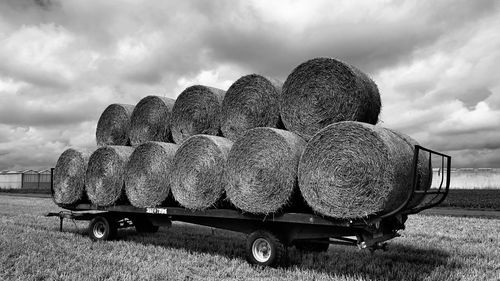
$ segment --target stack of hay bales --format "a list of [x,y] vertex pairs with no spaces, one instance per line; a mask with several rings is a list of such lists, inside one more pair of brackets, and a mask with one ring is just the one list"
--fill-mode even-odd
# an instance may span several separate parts
[[[99,148],[91,155],[87,165],[87,156],[73,151],[62,153],[56,172],[57,186],[74,186],[71,192],[55,191],[55,202],[64,205],[82,201],[84,189],[92,204],[102,206],[126,203],[142,208],[165,205],[171,195],[182,207],[195,210],[217,207],[222,200],[245,212],[256,214],[274,214],[305,203],[315,212],[321,215],[341,219],[355,219],[390,212],[406,200],[412,189],[412,164],[415,141],[406,135],[376,125],[381,106],[380,96],[376,84],[365,74],[356,68],[332,58],[317,58],[302,63],[293,70],[283,85],[279,81],[255,74],[240,77],[227,91],[205,86],[197,85],[186,88],[176,100],[154,96],[145,97],[135,106],[113,104],[104,111],[99,121],[96,137]],[[418,164],[417,189],[424,190],[429,188],[432,174],[429,159],[422,155]],[[415,197],[410,204],[415,206],[423,198]],[[68,157],[76,159],[70,168]]]

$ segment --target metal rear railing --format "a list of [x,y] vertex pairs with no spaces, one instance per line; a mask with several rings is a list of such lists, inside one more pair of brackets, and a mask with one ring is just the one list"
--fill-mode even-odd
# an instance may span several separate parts
[[[451,161],[451,156],[423,147],[419,145],[415,145],[412,168],[412,191],[401,205],[393,211],[382,216],[383,217],[389,217],[398,214],[415,214],[438,205],[445,200],[448,193],[450,185]],[[431,188],[422,187],[421,181],[423,180],[419,171],[419,165],[426,165],[431,175]],[[438,178],[433,178],[433,170],[438,169]]]

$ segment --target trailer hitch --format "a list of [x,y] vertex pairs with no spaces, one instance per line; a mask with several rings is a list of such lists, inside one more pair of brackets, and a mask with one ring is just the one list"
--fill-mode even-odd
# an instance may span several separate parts
[[372,235],[371,237],[366,235],[358,236],[358,243],[357,245],[359,249],[367,249],[371,251],[372,253],[377,250],[380,250],[387,251],[387,244],[385,241],[389,240],[393,238],[401,236],[399,233],[395,232],[391,233],[385,234],[380,234],[382,233]]
[[361,242],[358,246],[359,249],[366,249],[373,253],[377,250],[383,250],[384,252],[388,251],[388,243],[384,242],[375,242],[377,243],[370,245],[372,246],[367,246],[366,242]]

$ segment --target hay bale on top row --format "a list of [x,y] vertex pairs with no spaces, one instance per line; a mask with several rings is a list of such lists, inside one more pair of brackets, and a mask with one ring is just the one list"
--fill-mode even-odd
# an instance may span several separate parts
[[170,181],[172,193],[175,199],[183,206],[190,209],[200,210],[208,208],[215,205],[221,197],[224,191],[223,180],[224,165],[232,145],[231,141],[221,137],[206,135],[195,135],[183,142],[175,155],[171,172]]
[[131,144],[135,146],[148,141],[171,142],[170,122],[172,109],[175,102],[175,100],[169,98],[156,96],[148,96],[142,99],[141,99],[134,109],[131,117],[130,140]]
[[126,167],[125,176],[125,189],[127,197],[132,205],[138,207],[152,207],[159,206],[168,197],[170,190],[169,178],[171,174],[172,162],[178,145],[170,143],[156,142],[147,142],[140,145],[134,150]]
[[60,206],[64,206],[76,204],[84,197],[85,191],[85,174],[87,169],[87,165],[91,152],[91,151],[83,149],[82,150],[78,150],[70,148],[63,152],[58,159],[54,170],[53,189],[53,199],[56,204]]
[[255,74],[250,74],[242,77],[232,84],[226,93],[222,104],[221,123],[221,129],[222,133],[225,137],[235,141],[248,130],[257,127],[273,127],[278,128],[281,123],[279,111],[279,97],[281,93],[282,82]]
[[96,141],[98,146],[111,145],[128,145],[129,143],[130,119],[135,106],[127,104],[111,104],[104,110],[99,119],[96,130]]
[[249,130],[234,143],[227,160],[225,177],[226,187],[226,193],[232,203],[237,207],[245,211],[258,214],[269,214],[277,211],[289,203],[296,188],[297,182],[297,167],[300,156],[306,144],[304,140],[294,133],[278,129],[261,127]]
[[220,130],[220,115],[222,103],[224,97],[225,91],[218,89],[199,85],[195,85],[187,88],[180,94],[175,103],[172,110],[171,130],[173,139],[175,143],[180,144],[189,137],[196,134],[201,134],[218,135]]
[[[318,213],[336,218],[361,218],[374,214],[382,214],[392,211],[402,203],[411,191],[411,185],[413,146],[388,129],[364,123],[347,121],[329,125],[315,135],[308,143],[301,158],[298,171],[299,187],[304,198],[311,207]],[[421,176],[428,176],[424,172]],[[421,188],[429,188],[428,185]]]
[[96,150],[90,157],[85,179],[87,196],[94,205],[101,206],[108,206],[116,204],[120,199],[124,198],[124,189],[123,191],[124,182],[125,168],[134,149],[132,147],[122,146],[105,146]]
[[381,105],[380,97],[375,83],[366,75],[354,67],[330,58],[317,58],[305,62],[296,67],[287,78],[283,86],[280,102],[280,111],[283,124],[287,129],[296,133],[308,141],[316,132],[330,124],[341,121],[358,121],[373,124],[377,123]]

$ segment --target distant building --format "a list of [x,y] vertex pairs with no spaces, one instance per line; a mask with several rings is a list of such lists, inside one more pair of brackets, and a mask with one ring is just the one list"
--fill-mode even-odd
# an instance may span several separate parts
[[51,182],[51,170],[49,169],[38,171],[33,170],[13,171],[9,171],[5,170],[0,172],[0,189],[28,189],[33,190],[37,189],[44,190],[49,190]]
[[23,176],[22,172],[16,171],[3,171],[1,172],[0,173],[0,189],[21,189],[22,187],[22,176]]

